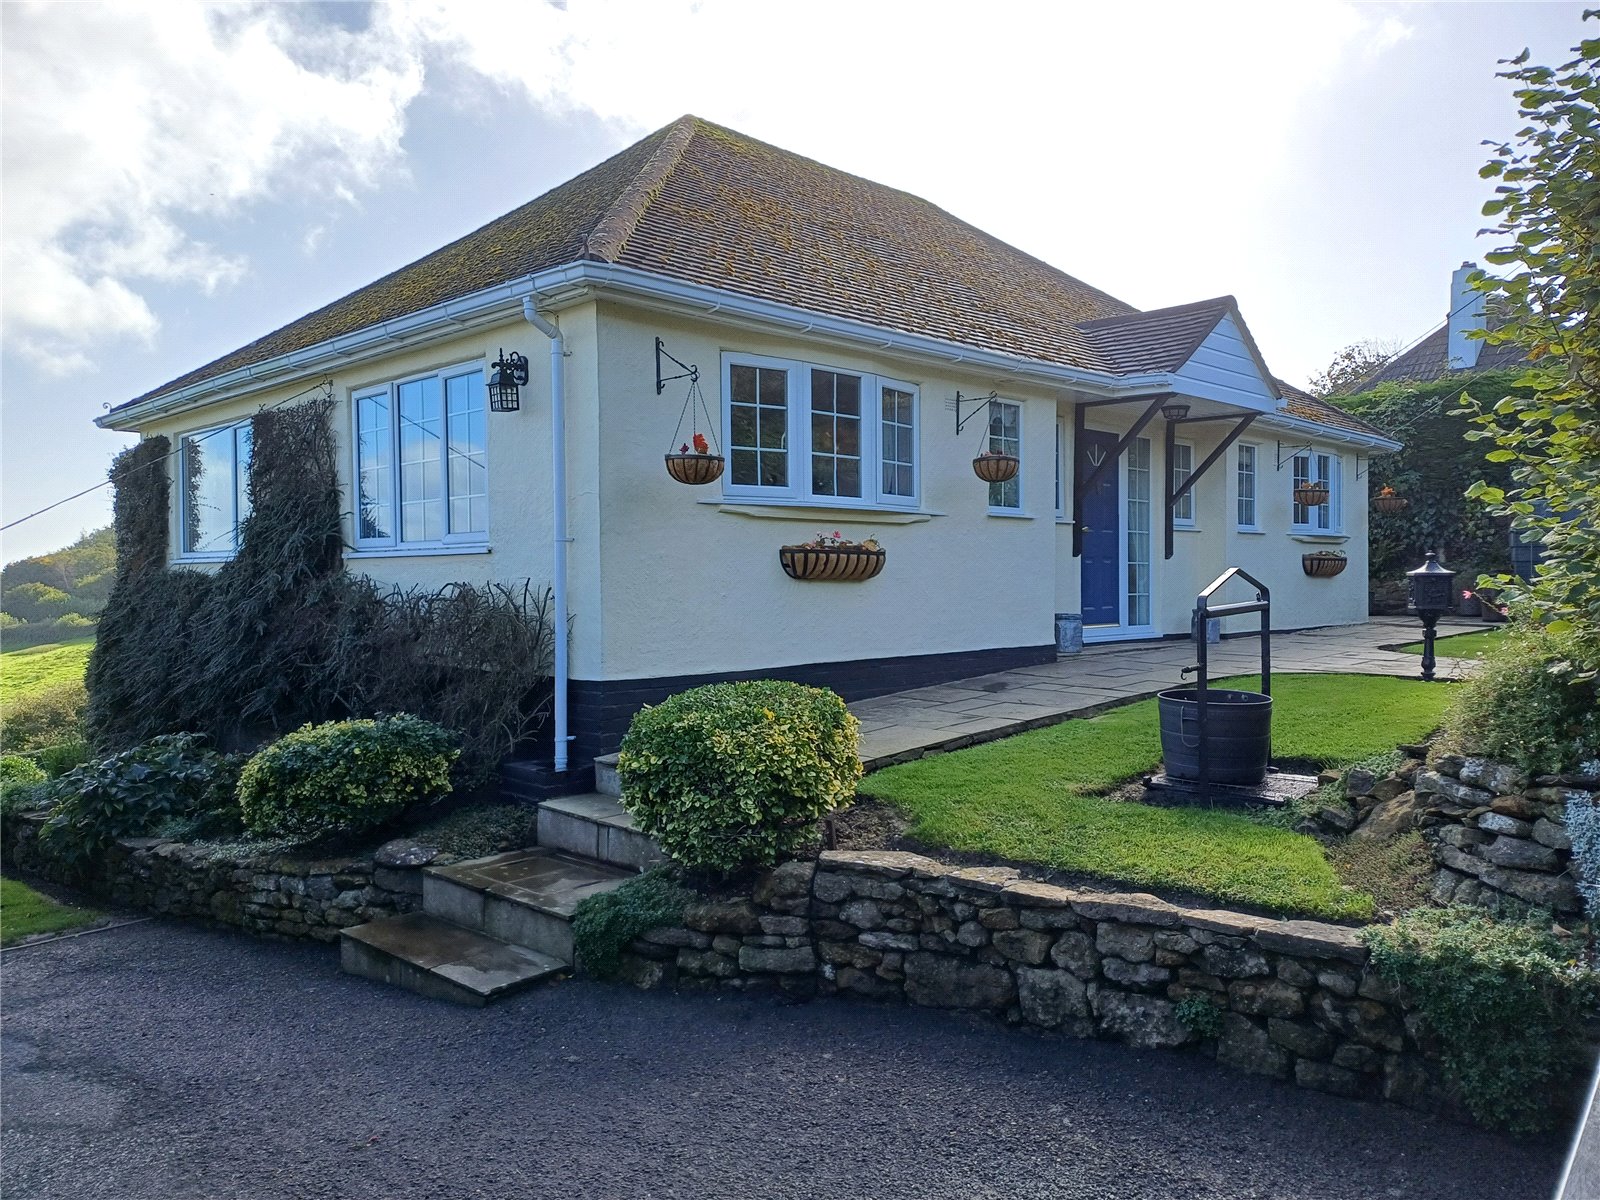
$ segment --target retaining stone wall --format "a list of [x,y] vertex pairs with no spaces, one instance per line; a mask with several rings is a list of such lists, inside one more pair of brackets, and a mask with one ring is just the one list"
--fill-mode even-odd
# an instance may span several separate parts
[[1511,766],[1484,758],[1436,754],[1430,767],[1416,771],[1413,787],[1424,807],[1419,821],[1439,868],[1432,894],[1436,902],[1496,906],[1507,898],[1565,914],[1581,913],[1584,906],[1572,876],[1570,845],[1565,825],[1567,804],[1594,804],[1600,780],[1554,776],[1533,778]]
[[[1227,1065],[1333,1093],[1435,1107],[1451,1103],[1426,1033],[1393,990],[1367,968],[1367,950],[1354,929],[1308,921],[1285,921],[1218,910],[1184,909],[1147,895],[1080,892],[1022,879],[1011,868],[959,868],[900,852],[825,852],[817,863],[790,862],[760,878],[750,897],[691,906],[681,927],[656,929],[634,943],[624,961],[624,978],[645,988],[772,990],[798,996],[843,994],[989,1014],[1013,1023],[1076,1037],[1105,1036],[1143,1047],[1194,1046]],[[1178,1019],[1178,1004],[1195,995],[1217,1006],[1218,1034],[1203,1038]]]
[[[215,848],[152,838],[131,838],[113,845],[88,881],[74,881],[115,906],[239,927],[259,934],[332,942],[341,928],[421,907],[421,867],[434,857],[395,849],[411,843],[390,843],[373,855],[321,860],[299,860],[267,856],[217,858]],[[21,817],[6,834],[6,862],[41,876],[60,879],[53,862],[39,853],[36,842],[40,820]]]

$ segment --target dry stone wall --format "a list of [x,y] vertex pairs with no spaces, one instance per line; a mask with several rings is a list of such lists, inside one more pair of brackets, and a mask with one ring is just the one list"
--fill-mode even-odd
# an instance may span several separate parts
[[1175,906],[1150,895],[1086,893],[1023,879],[1011,868],[949,866],[907,852],[825,852],[817,863],[791,862],[762,877],[749,896],[691,907],[681,927],[654,930],[634,944],[624,963],[625,976],[639,986],[777,991],[798,996],[838,994],[987,1014],[1009,1022],[1068,1036],[1112,1038],[1143,1047],[1195,1047],[1229,1066],[1333,1093],[1436,1107],[1450,1102],[1427,1035],[1397,994],[1367,967],[1367,951],[1356,930],[1333,925]]
[[[421,867],[434,860],[437,852],[407,841],[388,843],[373,854],[332,859],[305,860],[246,853],[230,854],[213,846],[150,838],[129,838],[111,846],[88,881],[73,880],[118,907],[213,922],[273,936],[329,942],[336,939],[341,928],[421,907]],[[40,820],[23,817],[6,834],[6,862],[46,878],[58,877],[54,861],[40,853],[36,844]]]

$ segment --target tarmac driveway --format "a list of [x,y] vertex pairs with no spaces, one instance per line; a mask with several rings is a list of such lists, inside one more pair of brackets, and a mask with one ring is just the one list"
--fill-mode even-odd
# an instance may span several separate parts
[[1517,1143],[1394,1108],[1335,1099],[1220,1069],[1200,1057],[1041,1037],[934,1012],[835,1000],[790,1007],[770,1000],[648,993],[579,981],[550,985],[485,1010],[464,1010],[340,974],[335,951],[153,921],[4,952],[0,966],[0,1190],[8,1200],[443,1198],[821,1197],[1300,1198],[1307,1200],[1492,1200],[1548,1197],[1562,1163],[1561,1141]]

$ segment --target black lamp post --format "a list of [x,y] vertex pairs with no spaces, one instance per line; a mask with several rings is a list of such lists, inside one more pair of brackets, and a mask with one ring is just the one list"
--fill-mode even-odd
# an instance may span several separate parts
[[1424,631],[1421,679],[1425,681],[1433,681],[1435,663],[1434,646],[1436,621],[1453,605],[1455,572],[1444,567],[1438,562],[1436,552],[1428,551],[1423,566],[1406,573],[1409,583],[1408,607],[1415,611],[1424,624]]

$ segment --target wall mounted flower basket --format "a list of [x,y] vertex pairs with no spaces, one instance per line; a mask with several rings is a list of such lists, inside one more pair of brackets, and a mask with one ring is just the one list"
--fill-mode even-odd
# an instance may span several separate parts
[[1302,554],[1302,565],[1304,573],[1308,576],[1325,578],[1339,575],[1347,568],[1348,560],[1344,554],[1336,551],[1321,551]]
[[978,478],[988,483],[1001,483],[1011,480],[1018,474],[1020,461],[1017,456],[987,452],[975,458],[972,463],[974,471]]
[[1402,511],[1409,506],[1409,499],[1395,494],[1391,489],[1385,489],[1372,498],[1371,504],[1374,510],[1381,513],[1392,514]]
[[887,552],[872,538],[860,543],[847,541],[836,532],[832,535],[821,534],[810,543],[781,546],[779,550],[780,562],[787,576],[802,581],[862,581],[873,578],[883,570]]
[[665,455],[666,470],[673,479],[686,485],[701,485],[713,482],[723,474],[725,460],[723,456],[706,453],[691,452],[687,453],[670,453]]
[[1293,495],[1296,503],[1309,507],[1316,507],[1327,503],[1330,497],[1330,490],[1325,483],[1317,482],[1309,482],[1295,486]]

